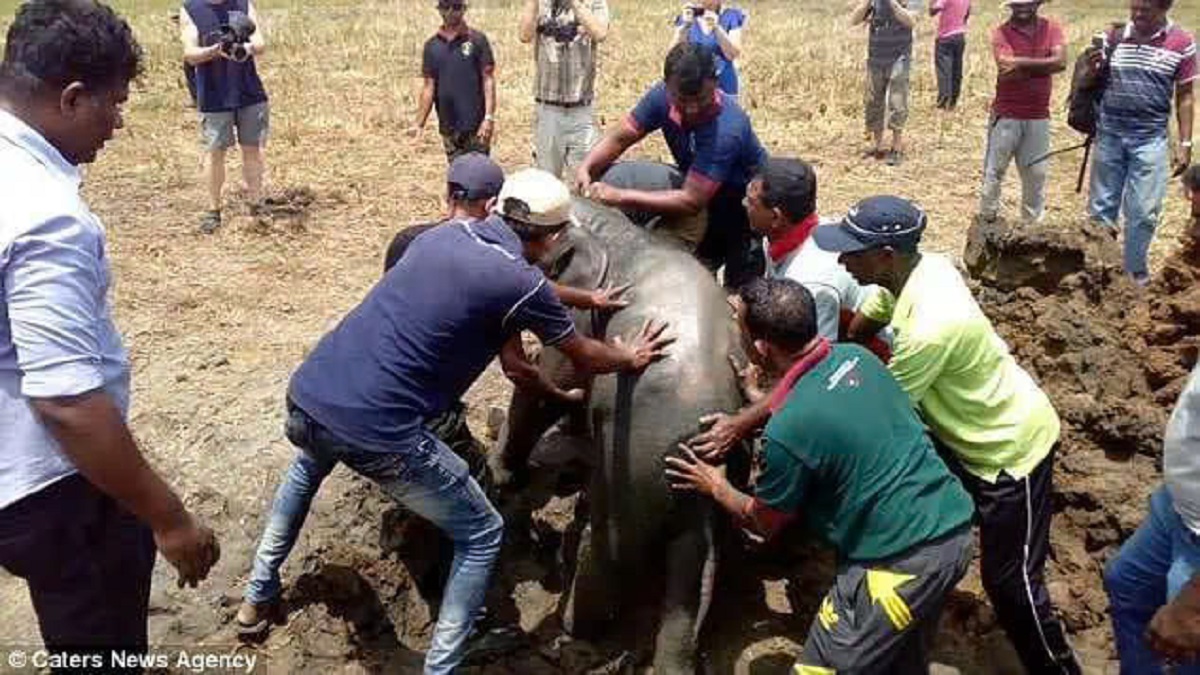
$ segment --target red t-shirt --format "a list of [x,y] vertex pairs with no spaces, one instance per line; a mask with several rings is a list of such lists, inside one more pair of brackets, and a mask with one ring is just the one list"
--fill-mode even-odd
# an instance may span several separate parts
[[[1032,76],[1021,73],[998,76],[995,100],[993,104],[993,114],[998,117],[1029,120],[1049,118],[1052,87],[1052,75]],[[1056,47],[1065,46],[1065,37],[1061,26],[1055,21],[1039,17],[1035,26],[1028,32],[1014,27],[1009,21],[992,30],[993,54],[1017,57],[1044,58],[1050,57]]]

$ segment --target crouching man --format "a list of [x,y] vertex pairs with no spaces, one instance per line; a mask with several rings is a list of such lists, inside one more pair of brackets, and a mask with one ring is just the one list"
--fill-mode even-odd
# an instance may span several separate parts
[[310,505],[326,475],[340,462],[377,483],[388,496],[437,526],[454,541],[454,557],[424,669],[427,675],[453,672],[464,657],[501,544],[503,521],[459,457],[423,424],[459,400],[511,336],[528,329],[563,352],[582,373],[638,372],[663,356],[670,340],[661,336],[665,326],[650,325],[628,342],[603,343],[577,334],[572,320],[541,272],[529,263],[544,257],[570,222],[571,197],[565,185],[543,171],[527,170],[509,177],[499,195],[495,213],[483,221],[458,221],[439,226],[419,237],[386,275],[332,332],[324,337],[293,376],[288,391],[286,436],[299,450],[275,497],[237,618],[240,629],[254,630],[271,615],[281,593],[280,568],[294,545]]
[[838,549],[838,575],[813,622],[796,670],[801,675],[849,672],[928,672],[928,648],[947,594],[964,575],[972,558],[971,523],[973,508],[969,495],[942,462],[909,401],[881,361],[859,345],[831,343],[818,335],[814,300],[807,288],[789,279],[754,280],[742,288],[734,309],[747,355],[778,383],[770,396],[771,420],[764,431],[764,445],[754,497],[737,491],[721,473],[683,446],[684,458],[668,458],[667,477],[673,488],[711,496],[744,528],[769,539],[803,511],[807,525]]

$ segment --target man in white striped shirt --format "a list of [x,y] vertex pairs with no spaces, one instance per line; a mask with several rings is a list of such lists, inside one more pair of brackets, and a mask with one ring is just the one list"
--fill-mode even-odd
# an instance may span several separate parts
[[1100,106],[1095,159],[1092,172],[1089,209],[1092,220],[1115,229],[1121,209],[1125,218],[1124,263],[1126,273],[1140,284],[1148,284],[1147,253],[1157,227],[1168,180],[1169,141],[1168,128],[1173,98],[1178,122],[1178,140],[1172,164],[1175,176],[1187,168],[1191,160],[1193,117],[1193,83],[1197,76],[1195,38],[1167,17],[1173,0],[1131,0],[1131,22],[1100,35],[1106,45],[1092,65],[1097,72],[1103,67],[1103,53],[1110,53],[1107,85]]

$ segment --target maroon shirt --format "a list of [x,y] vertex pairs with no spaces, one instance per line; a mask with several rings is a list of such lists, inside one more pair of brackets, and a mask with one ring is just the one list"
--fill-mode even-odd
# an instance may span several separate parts
[[[1050,117],[1050,101],[1052,90],[1052,75],[1033,76],[1018,72],[1013,74],[998,76],[996,94],[993,104],[993,113],[996,117],[1027,120],[1046,119]],[[1055,21],[1040,17],[1029,32],[1015,27],[1009,21],[992,30],[993,53],[1017,57],[1036,58],[1052,57],[1055,47],[1065,46],[1065,37],[1061,26]]]

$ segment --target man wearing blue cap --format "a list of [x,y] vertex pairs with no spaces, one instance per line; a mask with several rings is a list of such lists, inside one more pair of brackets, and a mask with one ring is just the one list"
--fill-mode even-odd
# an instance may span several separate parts
[[862,200],[837,223],[818,227],[813,236],[821,248],[840,253],[840,261],[861,284],[875,284],[885,289],[866,302],[855,319],[851,338],[864,339],[890,323],[895,335],[894,352],[888,367],[919,411],[947,459],[975,500],[980,525],[982,581],[1000,622],[1029,673],[1080,674],[1081,670],[1053,608],[1043,578],[1049,546],[1053,460],[1061,425],[1049,398],[1017,363],[973,297],[965,281],[950,260],[940,255],[919,253],[919,243],[927,221],[925,213],[909,201],[888,195]]

